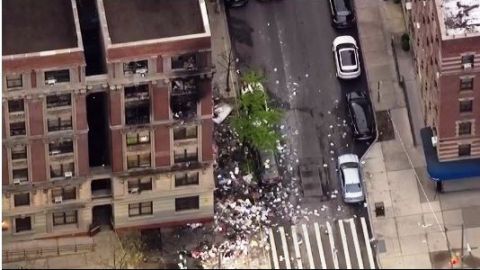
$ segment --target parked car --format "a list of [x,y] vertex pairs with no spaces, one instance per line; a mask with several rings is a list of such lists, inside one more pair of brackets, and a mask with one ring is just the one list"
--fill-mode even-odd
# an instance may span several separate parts
[[280,178],[278,167],[277,159],[273,151],[269,151],[265,150],[266,151],[259,151],[260,158],[261,164],[260,163],[261,173],[261,179],[263,183],[268,184],[272,184],[277,182],[281,179]]
[[355,17],[353,8],[350,0],[329,0],[331,14],[332,24],[335,28],[340,29],[348,28],[353,26],[355,21]]
[[373,138],[375,133],[375,126],[373,112],[371,105],[366,93],[357,91],[348,93],[346,94],[348,112],[352,121],[352,125],[351,125],[353,136],[356,140],[368,140]]
[[245,6],[248,2],[248,0],[224,0],[227,7],[232,8],[241,7]]
[[338,157],[338,169],[339,179],[341,183],[342,196],[345,203],[359,203],[364,201],[365,199],[361,177],[360,171],[359,160],[358,156],[354,154],[345,154]]
[[357,44],[354,38],[350,36],[340,36],[334,39],[333,44],[332,50],[334,55],[337,72],[336,71],[336,76],[342,79],[353,79],[359,77],[361,73],[358,50]]

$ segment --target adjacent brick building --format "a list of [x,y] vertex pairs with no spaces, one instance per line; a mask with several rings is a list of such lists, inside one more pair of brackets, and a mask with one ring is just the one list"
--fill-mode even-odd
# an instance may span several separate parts
[[111,224],[117,229],[130,228],[149,228],[209,219],[213,218],[213,200],[212,105],[211,78],[212,74],[210,32],[204,0],[102,0],[52,0],[47,1],[29,0],[7,0],[2,2],[3,12],[3,146],[3,236],[5,240],[29,239],[87,233],[98,225]]
[[480,81],[480,11],[479,2],[475,0],[437,0],[427,1],[415,0],[406,2],[409,27],[413,46],[423,105],[423,116],[426,125],[432,127],[435,134],[437,155],[440,161],[480,158],[480,152]]

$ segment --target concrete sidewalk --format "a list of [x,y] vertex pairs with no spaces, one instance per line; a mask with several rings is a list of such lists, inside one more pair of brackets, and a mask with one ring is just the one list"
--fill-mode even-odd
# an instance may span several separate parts
[[[423,124],[419,96],[411,53],[400,51],[398,44],[395,46],[400,74],[405,77],[408,106],[403,92],[398,83],[391,43],[392,36],[396,41],[400,35],[406,31],[401,6],[390,1],[376,0],[355,0],[360,40],[368,82],[370,86],[372,100],[376,111],[387,111],[392,122],[392,127],[384,126],[379,128],[379,132],[387,132],[383,129],[394,129],[395,139],[376,142],[363,158],[364,164],[363,174],[368,195],[369,214],[374,236],[378,264],[380,268],[450,268],[450,258],[462,255],[462,224],[465,230],[463,234],[464,248],[463,267],[480,268],[480,200],[480,190],[470,190],[446,193],[436,193],[436,189],[426,171],[422,145],[415,146],[412,134],[420,145],[419,131]],[[375,208],[376,203],[384,206],[384,215],[377,215]],[[460,261],[454,268],[463,266]],[[408,109],[413,117],[409,120]],[[469,245],[471,252],[465,248]]]

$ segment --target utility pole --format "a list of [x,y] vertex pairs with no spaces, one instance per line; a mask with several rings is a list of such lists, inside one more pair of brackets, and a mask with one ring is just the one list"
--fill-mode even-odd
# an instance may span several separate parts
[[464,225],[462,222],[461,231],[461,238],[462,236],[461,241],[461,269],[463,269],[464,263],[463,264],[464,254]]

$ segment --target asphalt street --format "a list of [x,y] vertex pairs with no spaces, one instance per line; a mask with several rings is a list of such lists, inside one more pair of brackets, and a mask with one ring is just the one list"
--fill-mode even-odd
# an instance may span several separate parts
[[[227,10],[228,21],[233,50],[237,59],[237,68],[242,72],[249,68],[261,70],[267,78],[266,86],[271,97],[285,111],[284,124],[281,128],[289,147],[295,151],[298,164],[294,164],[294,174],[300,178],[303,197],[300,203],[302,209],[324,209],[312,218],[302,219],[300,223],[318,222],[323,223],[358,217],[368,218],[364,205],[345,205],[341,198],[335,164],[338,155],[352,152],[362,156],[368,147],[368,143],[354,143],[351,134],[345,104],[345,93],[356,90],[367,91],[367,82],[362,61],[362,74],[360,78],[349,81],[339,81],[335,75],[335,65],[332,50],[332,41],[338,35],[352,35],[358,42],[357,29],[336,31],[331,25],[328,0],[297,0],[293,1],[279,0],[261,2],[252,0],[244,7]],[[340,237],[333,227],[335,237]],[[316,236],[310,235],[311,240]]]

